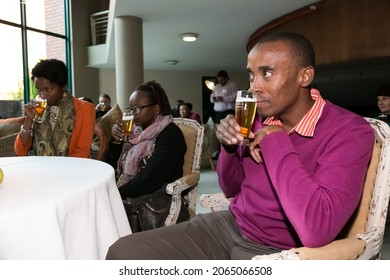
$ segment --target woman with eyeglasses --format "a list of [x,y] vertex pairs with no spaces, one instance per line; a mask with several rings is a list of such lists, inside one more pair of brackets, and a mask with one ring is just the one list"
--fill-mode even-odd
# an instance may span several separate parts
[[[95,109],[92,103],[80,100],[69,93],[67,88],[68,74],[68,69],[63,61],[55,59],[48,59],[38,62],[32,70],[32,80],[39,93],[40,101],[43,105],[38,105],[37,100],[33,100],[25,105],[25,120],[15,141],[14,148],[16,155],[21,156],[31,155],[38,156],[63,156],[89,158],[94,131],[95,121]],[[36,115],[40,112],[42,118],[38,120]]]
[[119,158],[117,162],[117,185],[122,198],[125,202],[134,198],[163,189],[165,185],[181,177],[183,173],[184,156],[187,148],[184,137],[181,130],[173,121],[172,113],[168,98],[164,90],[158,82],[150,81],[138,86],[130,96],[127,111],[133,114],[133,127],[128,141],[118,145],[112,144],[123,138],[123,129],[119,123],[115,124],[112,129],[113,142],[110,145],[110,150],[112,154],[118,153],[118,146],[121,146]]

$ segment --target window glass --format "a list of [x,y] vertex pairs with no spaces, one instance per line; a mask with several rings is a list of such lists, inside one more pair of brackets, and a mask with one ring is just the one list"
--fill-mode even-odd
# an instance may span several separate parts
[[[44,30],[58,34],[65,35],[65,29],[64,6],[64,0],[26,0],[26,4],[27,26],[42,30]],[[5,0],[0,0],[1,1]]]
[[11,0],[0,0],[0,19],[8,21],[19,24],[21,23],[20,10],[20,6],[19,1]]
[[[31,79],[31,70],[41,59],[54,58],[59,59],[65,62],[67,53],[66,49],[65,28],[65,17],[64,4],[66,0],[0,0],[0,38],[3,38],[0,55],[0,60],[3,66],[0,70],[0,118],[6,118],[24,115],[24,103],[35,97],[37,93],[34,85]],[[21,20],[21,8],[25,8],[26,12],[26,22]],[[22,42],[22,26],[27,32],[26,42]],[[27,92],[27,84],[29,88],[29,92]]]
[[13,117],[22,115],[21,100],[24,100],[23,70],[22,47],[20,32],[20,28],[2,24],[0,24],[0,33],[2,38],[7,38],[7,44],[2,44],[0,55],[0,59],[2,66],[0,69],[0,114],[1,118]]
[[[51,59],[53,58],[61,60],[66,64],[66,42],[64,39],[55,37],[32,31],[28,31],[27,34],[28,48],[28,52],[29,78],[31,78],[31,70],[40,60],[45,59]],[[34,98],[37,93],[33,84],[30,88],[30,98]]]

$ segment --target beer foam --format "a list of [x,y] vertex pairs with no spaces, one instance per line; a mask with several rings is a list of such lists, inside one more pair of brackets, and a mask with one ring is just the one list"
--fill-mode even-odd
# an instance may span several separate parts
[[256,102],[256,98],[239,97],[238,97],[237,96],[236,102]]
[[237,92],[236,101],[237,102],[256,102],[256,95],[254,93],[247,90],[240,90]]
[[132,115],[128,115],[130,116],[123,116],[122,120],[125,121],[133,120],[134,116]]

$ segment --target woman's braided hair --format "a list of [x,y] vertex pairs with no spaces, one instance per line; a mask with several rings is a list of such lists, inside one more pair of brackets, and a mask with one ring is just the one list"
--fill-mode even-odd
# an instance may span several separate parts
[[160,114],[163,115],[171,115],[172,111],[170,105],[169,100],[165,91],[161,86],[161,85],[154,80],[150,81],[148,81],[140,85],[135,89],[138,91],[143,91],[148,93],[148,96],[151,102],[151,104],[156,104],[160,105]]

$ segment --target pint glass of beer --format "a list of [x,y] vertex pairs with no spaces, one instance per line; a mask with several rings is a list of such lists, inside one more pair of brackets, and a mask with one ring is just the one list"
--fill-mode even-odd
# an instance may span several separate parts
[[235,106],[235,116],[237,121],[241,128],[240,133],[245,138],[243,144],[247,145],[249,142],[248,137],[253,123],[256,110],[256,103],[257,99],[255,94],[248,90],[239,90],[237,94]]
[[47,100],[45,99],[43,99],[39,96],[38,95],[34,101],[36,105],[35,109],[35,113],[34,122],[38,123],[42,123],[44,120],[43,115],[45,110],[47,106]]
[[123,114],[122,121],[122,125],[124,133],[124,139],[121,140],[125,141],[127,141],[130,139],[128,139],[132,129],[133,121],[134,116],[129,112],[124,112]]

